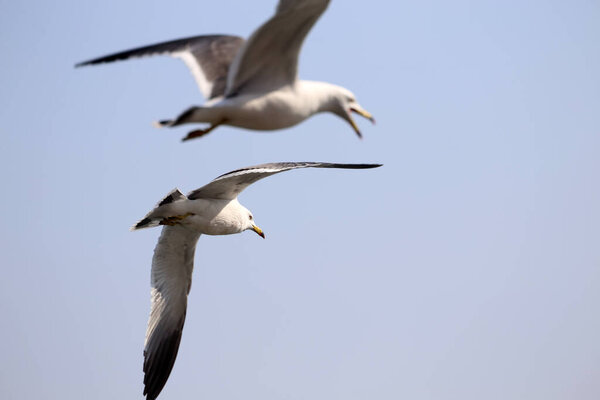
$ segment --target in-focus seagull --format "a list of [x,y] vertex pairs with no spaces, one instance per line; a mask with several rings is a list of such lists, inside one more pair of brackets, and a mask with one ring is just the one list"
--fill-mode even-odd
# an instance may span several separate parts
[[297,75],[299,53],[305,37],[328,5],[330,0],[280,0],[274,15],[254,32],[247,41],[237,36],[223,35],[196,36],[133,49],[79,63],[76,67],[110,62],[129,58],[165,54],[182,59],[191,70],[207,102],[202,106],[193,106],[174,119],[160,121],[155,125],[172,127],[188,123],[207,123],[210,127],[190,132],[183,140],[187,140],[205,135],[220,125],[229,125],[254,130],[275,130],[292,126],[319,112],[331,112],[346,120],[360,138],[361,133],[351,114],[356,113],[374,122],[373,116],[359,105],[353,93],[342,87],[323,82],[298,80]]
[[216,235],[233,234],[251,230],[264,238],[264,233],[256,224],[251,212],[237,201],[237,197],[246,187],[261,179],[274,174],[298,168],[329,168],[362,169],[378,167],[382,164],[345,164],[314,162],[284,162],[257,165],[232,171],[218,177],[206,185],[193,191],[186,196],[177,189],[172,191],[150,212],[140,221],[132,227],[132,231],[164,224],[162,232],[154,251],[151,276],[151,310],[146,335],[144,353],[144,394],[148,400],[152,400],[157,397],[164,386],[174,365],[180,342],[186,313],[187,299],[191,284],[195,247],[201,234]]

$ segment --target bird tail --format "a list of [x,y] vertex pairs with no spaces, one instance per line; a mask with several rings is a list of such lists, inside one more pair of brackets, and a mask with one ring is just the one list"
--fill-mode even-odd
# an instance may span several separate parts
[[165,217],[162,213],[157,210],[164,206],[173,203],[177,201],[185,200],[188,198],[176,188],[175,188],[156,205],[146,216],[130,228],[132,231],[135,230],[153,227],[161,225],[165,225]]

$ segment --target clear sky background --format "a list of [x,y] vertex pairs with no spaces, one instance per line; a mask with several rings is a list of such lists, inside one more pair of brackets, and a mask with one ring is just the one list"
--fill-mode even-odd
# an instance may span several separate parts
[[365,140],[358,140],[348,124],[332,115],[321,114],[294,128],[265,134],[223,126],[199,141],[179,142],[191,127],[157,131],[150,122],[169,117],[204,101],[182,62],[165,57],[74,70],[76,62],[135,46],[204,33],[248,34],[273,13],[276,1],[14,1],[0,0],[0,115],[1,119],[0,174],[2,193],[0,308],[0,399],[142,399],[142,351],[149,307],[150,264],[159,229],[131,232],[127,229],[175,186],[187,192],[232,169],[269,161],[381,162],[385,167],[368,171],[304,170],[278,175],[250,187],[240,198],[268,235],[265,241],[253,233],[200,239],[185,329],[177,362],[160,399],[596,399],[600,398],[600,5],[595,1],[334,1],[306,40],[301,57],[300,77],[347,86],[377,119],[376,127],[359,119]]

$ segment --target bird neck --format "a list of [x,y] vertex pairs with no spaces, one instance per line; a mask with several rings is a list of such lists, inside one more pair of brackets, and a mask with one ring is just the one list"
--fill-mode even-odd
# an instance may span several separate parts
[[322,112],[338,112],[340,105],[339,98],[340,88],[337,86],[326,82],[310,81],[301,80],[297,82],[297,86],[296,89],[299,95],[303,100],[307,108],[310,108],[312,114]]

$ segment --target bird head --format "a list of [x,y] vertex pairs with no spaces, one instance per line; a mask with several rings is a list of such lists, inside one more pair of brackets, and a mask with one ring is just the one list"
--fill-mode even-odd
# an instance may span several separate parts
[[369,120],[374,124],[375,120],[371,113],[365,110],[357,101],[353,93],[346,89],[341,87],[337,87],[334,103],[334,107],[332,111],[337,115],[348,122],[352,127],[360,139],[362,136],[361,132],[353,118],[351,113],[355,113]]
[[264,239],[265,235],[263,231],[255,224],[254,219],[252,213],[248,211],[247,216],[245,221],[246,227],[244,230],[252,230]]

